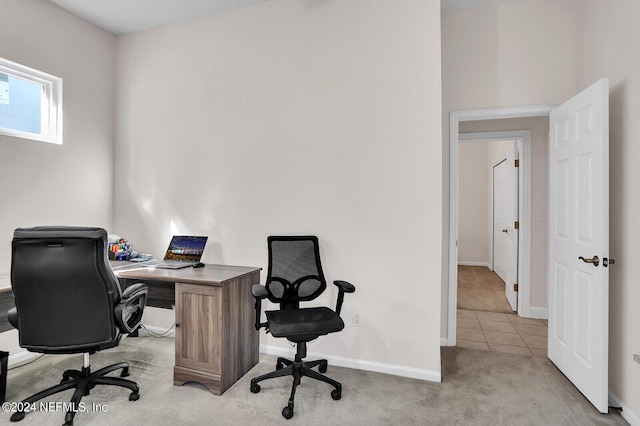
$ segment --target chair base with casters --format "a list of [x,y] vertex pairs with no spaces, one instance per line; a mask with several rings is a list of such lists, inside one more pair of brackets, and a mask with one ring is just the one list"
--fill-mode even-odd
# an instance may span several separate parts
[[[275,371],[263,375],[252,379],[250,389],[252,393],[258,393],[261,389],[258,383],[264,380],[274,378],[288,376],[293,376],[293,382],[291,392],[287,406],[283,408],[282,415],[287,419],[293,418],[294,410],[294,399],[297,387],[300,383],[303,375],[329,384],[335,388],[331,393],[331,397],[335,400],[341,399],[342,385],[338,382],[322,374],[326,372],[328,364],[325,359],[305,362],[303,360],[306,356],[307,347],[306,342],[298,342],[295,360],[278,357]],[[317,366],[319,373],[312,369]]]
[[[75,389],[69,405],[69,409],[66,414],[64,426],[69,426],[73,425],[73,420],[76,414],[81,408],[81,401],[82,397],[90,394],[91,389],[98,385],[105,385],[118,386],[127,388],[132,391],[129,397],[129,401],[135,401],[139,399],[139,388],[136,382],[122,378],[129,376],[129,365],[123,362],[111,365],[100,369],[92,373],[89,361],[89,353],[85,353],[83,366],[81,370],[65,370],[60,384],[51,387],[37,393],[17,404],[24,409],[16,412],[10,418],[12,422],[17,422],[23,419],[25,415],[24,407],[28,407],[40,400],[52,395],[71,389]],[[107,374],[122,369],[120,377],[108,377]]]

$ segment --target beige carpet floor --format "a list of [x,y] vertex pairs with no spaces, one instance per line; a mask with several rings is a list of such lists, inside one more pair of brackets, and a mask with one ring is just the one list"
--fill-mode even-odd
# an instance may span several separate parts
[[509,313],[513,312],[505,296],[504,283],[494,272],[483,266],[458,266],[458,290],[457,305],[458,309],[462,309],[476,311],[483,311]]
[[[75,426],[132,425],[175,426],[208,425],[322,425],[361,425],[365,426],[412,425],[626,425],[625,420],[614,410],[608,415],[599,414],[547,358],[498,353],[464,348],[442,347],[442,383],[437,383],[359,370],[329,366],[328,375],[343,383],[342,399],[336,402],[330,398],[331,386],[304,377],[296,395],[295,416],[289,421],[280,416],[289,394],[291,378],[279,378],[261,383],[262,391],[254,395],[249,390],[250,378],[274,370],[275,357],[261,354],[260,363],[221,396],[214,396],[199,385],[189,384],[179,387],[172,385],[172,370],[174,358],[174,340],[170,338],[139,337],[125,339],[119,347],[96,354],[92,359],[94,369],[125,360],[131,364],[131,379],[140,384],[140,400],[128,402],[129,391],[109,386],[96,387],[82,400],[91,408],[94,403],[103,405],[105,412],[90,410],[77,414]],[[47,355],[33,363],[8,371],[7,400],[15,402],[60,381],[63,370],[78,367],[82,362],[82,356]],[[18,426],[63,424],[64,412],[37,412],[28,413]],[[67,402],[72,395],[68,392],[47,398],[51,402]],[[10,413],[0,413],[0,424],[9,424]]]

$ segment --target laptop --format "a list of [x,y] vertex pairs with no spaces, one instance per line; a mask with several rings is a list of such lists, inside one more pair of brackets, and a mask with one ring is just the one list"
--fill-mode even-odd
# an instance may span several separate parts
[[205,247],[208,237],[204,236],[173,236],[167,249],[163,260],[158,262],[145,262],[140,265],[158,268],[173,269],[179,269],[189,267],[199,263]]

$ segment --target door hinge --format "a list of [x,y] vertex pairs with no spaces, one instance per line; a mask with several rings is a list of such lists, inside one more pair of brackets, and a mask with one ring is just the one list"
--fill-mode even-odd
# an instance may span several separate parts
[[515,159],[515,167],[519,167],[519,159]]
[[513,288],[514,288],[514,292],[518,292],[518,283],[514,283]]
[[514,229],[519,229],[519,221],[515,221],[514,225]]

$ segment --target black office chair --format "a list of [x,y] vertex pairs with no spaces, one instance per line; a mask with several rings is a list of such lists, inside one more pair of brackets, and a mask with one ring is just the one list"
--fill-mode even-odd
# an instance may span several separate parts
[[[290,419],[294,413],[294,395],[302,377],[305,376],[328,383],[335,388],[331,393],[333,400],[340,400],[342,388],[340,383],[323,375],[327,370],[327,360],[303,361],[307,354],[307,343],[322,335],[340,331],[344,328],[344,322],[339,316],[345,293],[353,293],[356,287],[345,281],[333,281],[339,290],[335,312],[327,307],[300,308],[300,302],[314,300],[327,288],[321,265],[318,240],[316,236],[269,236],[268,241],[268,274],[265,286],[257,284],[252,287],[256,311],[256,329],[263,327],[275,337],[283,337],[296,344],[297,349],[294,361],[278,357],[275,371],[252,379],[250,390],[254,393],[260,392],[259,382],[276,377],[293,376],[293,383],[288,405],[281,410],[284,417]],[[261,301],[266,298],[280,305],[280,310],[265,311],[267,322],[260,323]],[[311,369],[317,366],[319,373]]]
[[[114,275],[108,261],[106,230],[97,228],[62,227],[37,227],[15,230],[12,245],[11,282],[16,306],[8,312],[10,323],[19,330],[19,345],[32,352],[51,354],[85,354],[82,370],[68,370],[64,372],[61,383],[40,392],[22,401],[18,408],[26,406],[54,394],[70,389],[75,389],[65,417],[65,425],[71,425],[83,395],[87,395],[97,385],[113,385],[131,389],[129,400],[134,401],[139,399],[139,387],[134,381],[116,377],[105,377],[108,373],[121,369],[121,377],[129,376],[129,364],[122,362],[91,372],[89,355],[101,350],[117,346],[124,334],[133,332],[140,324],[147,297],[147,287],[142,284],[134,284],[122,292],[117,279]],[[11,415],[11,421],[17,422],[24,418],[25,412],[21,410]]]

